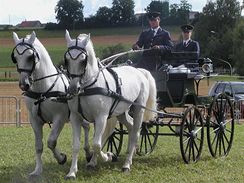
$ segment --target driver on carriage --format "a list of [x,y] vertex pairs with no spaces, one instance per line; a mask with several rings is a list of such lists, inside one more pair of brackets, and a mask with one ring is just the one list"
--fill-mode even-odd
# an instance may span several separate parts
[[192,33],[194,27],[191,25],[186,24],[188,25],[183,25],[181,26],[182,34],[182,41],[175,45],[175,49],[173,49],[177,52],[196,52],[197,55],[196,56],[197,60],[196,58],[197,61],[200,55],[200,49],[199,44],[198,42],[191,39]]
[[153,12],[147,14],[148,19],[150,27],[150,28],[142,32],[139,37],[138,41],[134,44],[133,43],[132,48],[133,50],[144,49],[152,49],[148,51],[145,51],[143,55],[143,59],[137,64],[137,67],[144,68],[148,70],[154,70],[156,69],[158,64],[162,65],[161,64],[161,55],[171,51],[173,47],[173,44],[171,40],[170,33],[160,27],[160,13],[158,12]]

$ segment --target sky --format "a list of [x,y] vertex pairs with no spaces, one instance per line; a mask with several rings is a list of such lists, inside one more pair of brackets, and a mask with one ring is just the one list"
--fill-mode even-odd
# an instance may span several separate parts
[[[39,20],[43,23],[52,22],[57,22],[55,16],[55,6],[59,0],[0,0],[0,24],[8,24],[15,25],[20,23],[25,20],[29,21],[34,20]],[[85,18],[95,14],[99,7],[106,6],[111,8],[112,4],[112,0],[82,0],[84,7],[83,11]],[[192,6],[192,10],[201,12],[203,7],[207,4],[207,0],[187,0]],[[143,11],[152,0],[134,0],[135,4],[135,14]],[[169,4],[175,4],[173,3],[179,4],[181,0],[169,0]],[[243,0],[237,0],[241,2]]]

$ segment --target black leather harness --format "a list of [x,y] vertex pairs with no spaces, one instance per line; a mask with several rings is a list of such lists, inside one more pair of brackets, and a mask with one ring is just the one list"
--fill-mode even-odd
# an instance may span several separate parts
[[[113,77],[115,81],[116,85],[116,92],[110,90],[108,83],[105,77],[103,72],[101,71],[103,74],[105,80],[106,86],[106,88],[99,87],[89,88],[91,85],[88,86],[83,89],[84,90],[77,95],[81,96],[86,96],[97,95],[101,95],[110,97],[114,98],[114,100],[109,112],[109,117],[107,118],[111,118],[110,117],[119,103],[123,98],[121,94],[121,84],[122,86],[121,80],[118,76],[116,72],[112,69],[110,68],[106,68]],[[82,111],[82,108],[80,104],[80,97],[78,97],[78,111],[82,116],[83,118],[87,120]],[[93,84],[95,83],[94,81]]]
[[65,92],[55,91],[51,91],[54,87],[56,85],[57,81],[61,74],[64,74],[65,77],[67,77],[65,74],[56,68],[58,72],[58,73],[54,75],[46,76],[45,77],[34,80],[35,81],[39,81],[43,79],[57,75],[57,76],[54,82],[47,91],[43,93],[43,92],[24,91],[23,95],[36,100],[34,103],[36,105],[38,105],[38,111],[37,113],[40,118],[43,122],[43,123],[47,122],[49,125],[51,128],[50,124],[53,122],[48,122],[45,120],[42,114],[41,107],[41,103],[45,101],[47,99],[52,97],[56,97],[57,100],[54,102],[67,103],[66,95],[67,91],[67,87],[64,82],[63,78],[61,76],[64,85],[65,87]]

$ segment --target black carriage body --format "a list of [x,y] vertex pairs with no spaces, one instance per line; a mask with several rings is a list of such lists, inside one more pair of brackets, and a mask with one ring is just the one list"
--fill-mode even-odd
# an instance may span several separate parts
[[161,107],[180,107],[186,104],[200,105],[206,103],[202,101],[207,101],[210,99],[208,96],[204,97],[198,97],[198,86],[200,79],[195,76],[199,75],[201,64],[197,61],[197,52],[172,52],[162,56],[161,59],[161,65],[156,66],[157,69],[155,71],[151,71],[151,73],[155,79],[157,88],[158,102]]
[[[135,152],[139,155],[149,154],[154,150],[159,136],[178,136],[180,143],[180,149],[182,157],[185,163],[197,162],[199,159],[202,151],[204,139],[204,127],[207,127],[207,140],[210,152],[213,157],[227,156],[231,148],[234,134],[234,117],[233,106],[230,97],[224,93],[221,93],[214,97],[208,96],[198,96],[198,90],[199,84],[202,79],[205,78],[203,73],[201,71],[202,65],[211,70],[211,63],[209,66],[204,58],[202,63],[198,60],[197,53],[193,52],[173,52],[163,55],[153,55],[152,60],[147,60],[155,65],[153,67],[150,62],[150,68],[156,68],[150,71],[156,82],[159,110],[164,111],[161,113],[159,112],[157,117],[154,121],[144,122],[142,123],[139,141]],[[123,135],[128,133],[120,124],[108,140],[107,147],[117,155],[119,155],[122,144]],[[132,59],[127,59],[135,68],[143,57],[132,57]],[[168,112],[166,108],[182,108],[182,112]],[[160,132],[159,127],[167,126],[170,130],[169,132]],[[116,66],[129,64],[120,62],[120,59]],[[150,53],[147,49],[147,58]],[[152,53],[156,53],[154,49]]]

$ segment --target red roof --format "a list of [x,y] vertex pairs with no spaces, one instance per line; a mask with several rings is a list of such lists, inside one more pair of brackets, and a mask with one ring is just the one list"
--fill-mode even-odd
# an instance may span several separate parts
[[41,26],[41,22],[37,20],[38,21],[22,21],[19,25],[19,27],[40,27]]

